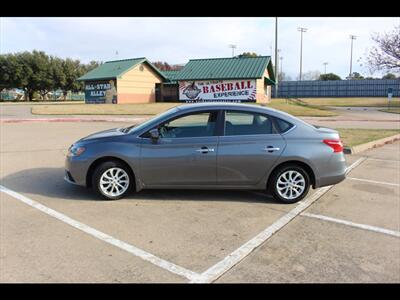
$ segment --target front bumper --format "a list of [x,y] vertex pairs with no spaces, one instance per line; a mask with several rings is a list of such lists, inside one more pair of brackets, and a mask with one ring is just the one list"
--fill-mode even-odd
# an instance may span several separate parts
[[64,180],[72,184],[83,186],[86,186],[86,177],[88,169],[90,165],[89,161],[80,157],[66,157],[65,164],[65,173]]

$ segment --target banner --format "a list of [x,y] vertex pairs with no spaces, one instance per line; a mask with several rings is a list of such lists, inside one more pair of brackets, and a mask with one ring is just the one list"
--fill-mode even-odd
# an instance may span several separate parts
[[253,79],[249,80],[230,80],[196,81],[179,81],[179,101],[235,101],[239,102],[243,101],[252,102],[256,102],[256,80]]
[[108,80],[106,81],[89,81],[85,82],[85,103],[110,103],[117,104],[117,92],[114,80]]

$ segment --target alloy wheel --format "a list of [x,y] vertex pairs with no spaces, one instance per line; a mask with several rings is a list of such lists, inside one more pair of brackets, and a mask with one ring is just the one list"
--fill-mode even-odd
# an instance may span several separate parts
[[279,195],[285,199],[292,200],[297,198],[302,195],[306,187],[305,177],[299,172],[294,170],[290,170],[281,174],[278,179],[276,183],[276,188]]
[[129,176],[126,171],[119,167],[115,167],[106,170],[101,176],[100,179],[99,186],[101,190],[106,196],[117,197],[125,193],[129,186]]

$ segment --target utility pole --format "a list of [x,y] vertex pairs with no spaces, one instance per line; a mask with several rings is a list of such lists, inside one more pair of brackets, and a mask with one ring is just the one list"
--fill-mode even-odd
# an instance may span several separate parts
[[350,70],[349,77],[351,80],[352,76],[352,61],[353,45],[353,40],[354,40],[358,37],[354,35],[350,35],[351,42],[351,46],[350,61]]
[[278,17],[275,17],[275,98],[279,97],[278,96],[278,87],[279,81],[278,70],[279,72],[278,65]]
[[303,33],[307,31],[307,28],[300,27],[299,26],[298,31],[300,31],[301,35],[300,54],[300,70],[299,79],[301,82],[302,78],[302,45],[303,37]]
[[283,58],[281,55],[280,60],[280,71],[281,79],[283,75],[283,70],[282,72],[283,67],[283,63],[282,62]]
[[323,63],[324,67],[324,73],[326,76],[326,67],[328,64],[328,62],[325,62]]
[[232,48],[232,57],[234,57],[234,50],[237,46],[233,44],[231,44],[230,43],[229,48]]

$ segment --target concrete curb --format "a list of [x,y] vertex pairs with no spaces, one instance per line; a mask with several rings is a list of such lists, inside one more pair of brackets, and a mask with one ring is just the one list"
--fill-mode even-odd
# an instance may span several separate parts
[[28,118],[26,119],[0,119],[0,123],[15,123],[36,122],[121,122],[136,123],[144,121],[145,120],[149,118]]
[[351,147],[345,147],[344,152],[344,153],[349,154],[356,154],[369,149],[376,148],[382,146],[386,144],[392,143],[395,141],[400,140],[400,134],[396,134],[396,135],[391,136],[377,140],[366,143],[359,145]]

